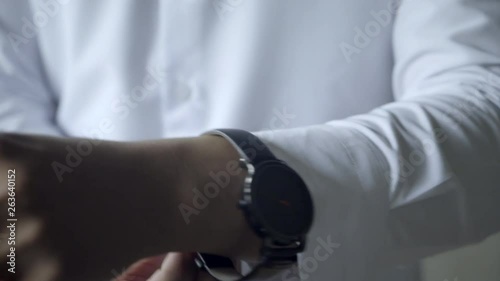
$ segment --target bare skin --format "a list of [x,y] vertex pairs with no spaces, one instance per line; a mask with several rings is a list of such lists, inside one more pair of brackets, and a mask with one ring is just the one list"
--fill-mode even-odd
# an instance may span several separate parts
[[204,271],[200,271],[194,266],[193,261],[194,254],[186,253],[171,252],[165,256],[148,258],[138,261],[127,269],[124,273],[117,277],[114,281],[213,281],[217,280]]
[[[113,270],[123,268],[142,258],[161,255],[170,252],[181,252],[187,254],[171,254],[166,268],[172,268],[191,259],[191,253],[198,251],[238,258],[250,258],[258,256],[261,240],[253,234],[242,214],[236,207],[245,173],[242,169],[235,173],[231,164],[239,158],[237,153],[224,138],[213,136],[140,142],[101,142],[91,146],[91,152],[82,145],[90,142],[81,139],[2,134],[0,140],[0,222],[6,222],[8,204],[7,171],[15,168],[16,245],[16,274],[7,273],[7,256],[11,247],[4,241],[0,241],[0,279],[29,281],[90,280],[110,280]],[[204,193],[206,185],[215,181],[210,175],[221,171],[228,175],[227,185],[222,186],[205,207],[189,215],[189,224],[179,209],[180,205],[193,207],[194,189]],[[68,146],[74,150],[84,152],[79,163],[73,167],[67,162]],[[187,280],[197,280],[185,267],[181,266],[175,272],[186,276]],[[71,169],[61,174],[61,169],[54,168],[55,161]]]

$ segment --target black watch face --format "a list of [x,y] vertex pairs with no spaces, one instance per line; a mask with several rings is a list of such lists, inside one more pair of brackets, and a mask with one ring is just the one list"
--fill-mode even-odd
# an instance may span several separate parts
[[276,161],[267,161],[256,167],[256,172],[252,181],[252,198],[255,212],[258,217],[260,222],[265,229],[273,234],[287,238],[291,238],[306,234],[309,229],[312,222],[313,214],[312,200],[305,184],[302,180],[292,169],[280,162]]

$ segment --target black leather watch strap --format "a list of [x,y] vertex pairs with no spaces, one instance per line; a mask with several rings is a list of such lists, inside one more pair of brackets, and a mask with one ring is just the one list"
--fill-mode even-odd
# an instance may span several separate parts
[[239,155],[245,155],[249,158],[245,160],[247,160],[256,165],[267,160],[277,159],[274,155],[260,139],[251,133],[243,130],[235,129],[219,129],[217,130],[210,131],[206,134],[212,134],[219,135],[223,137],[241,150]]

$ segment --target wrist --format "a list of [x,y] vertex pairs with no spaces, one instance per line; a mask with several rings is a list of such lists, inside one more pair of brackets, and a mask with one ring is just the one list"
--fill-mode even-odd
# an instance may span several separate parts
[[253,232],[242,212],[238,207],[238,202],[241,198],[243,183],[247,172],[240,167],[238,161],[240,156],[230,143],[221,137],[215,136],[201,136],[189,140],[186,147],[182,149],[186,165],[181,168],[186,170],[182,172],[189,179],[185,180],[188,184],[180,188],[178,212],[185,227],[193,231],[197,228],[196,239],[200,242],[195,251],[217,254],[231,257],[248,258],[254,258],[258,255],[261,241]]

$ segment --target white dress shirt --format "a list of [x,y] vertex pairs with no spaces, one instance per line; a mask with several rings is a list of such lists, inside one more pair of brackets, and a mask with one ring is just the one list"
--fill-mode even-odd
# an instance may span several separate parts
[[[50,0],[16,1],[0,0],[0,130],[66,136],[76,136],[125,141],[197,135],[212,128],[239,128],[257,132],[277,156],[285,160],[304,178],[312,194],[316,211],[307,249],[299,261],[301,280],[371,281],[395,279],[409,281],[415,277],[389,277],[391,268],[414,263],[424,256],[481,240],[500,229],[500,0],[409,0],[403,1],[367,0],[164,0]],[[299,280],[296,270],[282,272],[274,280]]]

